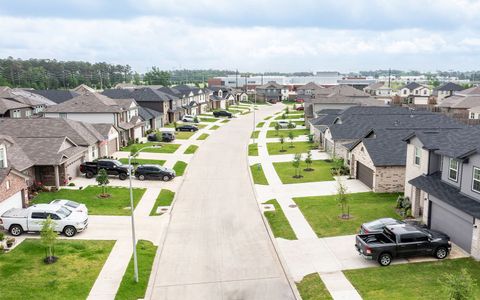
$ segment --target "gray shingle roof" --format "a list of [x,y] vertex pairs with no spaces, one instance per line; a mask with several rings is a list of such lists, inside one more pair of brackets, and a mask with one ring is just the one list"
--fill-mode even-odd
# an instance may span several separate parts
[[144,121],[145,121],[157,118],[163,115],[163,113],[157,111],[143,106],[139,106],[139,111],[138,109],[139,115]]
[[441,85],[434,89],[434,91],[461,91],[465,89],[461,86],[452,82],[448,82],[446,83]]
[[31,106],[23,103],[16,102],[16,101],[3,98],[0,98],[0,114],[4,114],[8,111],[14,109],[16,109],[27,108]]
[[[22,148],[35,165],[59,165],[69,158],[76,156],[86,151],[87,147],[81,147],[71,143],[66,137],[31,137],[29,138],[15,138],[16,143]],[[72,145],[64,150],[63,148],[65,143]]]
[[[92,113],[103,112],[118,113],[124,110],[126,105],[128,107],[125,103],[98,93],[87,93],[89,92],[83,94],[59,104],[49,107],[44,111],[47,112],[70,113],[87,113],[94,112]],[[134,100],[129,98],[130,103]]]
[[400,88],[401,89],[406,88],[410,90],[413,90],[421,86],[421,85],[416,82],[411,82]]
[[32,93],[40,95],[58,104],[62,103],[75,97],[79,95],[81,95],[80,94],[70,90],[30,90]]
[[442,181],[440,173],[436,173],[431,175],[422,175],[413,179],[408,182],[418,188],[452,206],[476,218],[480,218],[480,202],[464,195],[456,188]]
[[9,89],[3,89],[0,93],[0,97],[11,99],[16,101],[22,103],[32,106],[36,106],[41,105],[48,106],[55,105],[56,103],[40,95],[31,92],[26,90],[17,88],[13,89],[7,88]]

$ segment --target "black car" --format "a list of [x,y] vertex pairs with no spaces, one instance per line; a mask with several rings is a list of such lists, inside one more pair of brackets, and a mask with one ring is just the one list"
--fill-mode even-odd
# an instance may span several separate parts
[[140,180],[151,179],[159,179],[164,181],[168,181],[173,179],[176,175],[176,173],[174,170],[158,165],[141,165],[136,168],[135,174],[136,178]]
[[377,233],[379,233],[383,231],[383,230],[386,226],[404,224],[404,222],[391,218],[383,218],[362,224],[360,230],[360,234]]
[[175,140],[175,134],[172,132],[162,132],[160,133],[152,133],[147,136],[148,141],[149,141],[170,142],[174,140]]
[[214,111],[213,113],[214,117],[225,117],[232,118],[233,114],[227,111]]
[[437,231],[431,230],[418,226],[406,224],[394,225],[385,227],[382,233],[365,234],[357,235],[355,246],[357,250],[365,259],[369,259],[377,261],[382,266],[388,266],[391,262],[393,258],[401,257],[422,256],[432,255],[438,259],[443,259],[447,257],[451,249],[450,237],[445,234]]
[[178,126],[176,128],[177,131],[189,131],[191,132],[198,131],[198,127],[197,127],[193,125],[186,124]]
[[102,169],[106,170],[108,175],[119,176],[119,180],[124,180],[128,178],[129,171],[132,167],[123,164],[117,160],[109,159],[99,159],[92,162],[85,162],[80,165],[80,172],[86,175],[86,178],[92,178],[97,175],[99,170]]

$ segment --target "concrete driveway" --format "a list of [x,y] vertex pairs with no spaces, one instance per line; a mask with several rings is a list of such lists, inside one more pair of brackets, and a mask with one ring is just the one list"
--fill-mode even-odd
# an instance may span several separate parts
[[[250,178],[247,157],[247,146],[253,126],[253,113],[233,120],[220,128],[205,141],[191,161],[183,182],[179,189],[171,214],[171,220],[167,230],[165,241],[160,247],[159,256],[146,298],[157,299],[295,299],[295,294],[285,273],[268,232],[257,203]],[[258,121],[280,109],[282,105],[264,107],[256,112]]]

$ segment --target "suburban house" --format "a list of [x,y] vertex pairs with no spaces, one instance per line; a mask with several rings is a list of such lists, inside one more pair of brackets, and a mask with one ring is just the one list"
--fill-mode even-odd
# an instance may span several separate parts
[[468,118],[473,120],[477,120],[480,119],[480,106],[474,106],[476,107],[469,108],[468,111]]
[[138,112],[140,117],[143,122],[145,122],[144,129],[146,133],[149,130],[156,130],[164,126],[163,122],[163,118],[164,114],[162,113],[149,108],[148,107],[138,106]]
[[9,147],[15,143],[12,138],[4,135],[0,135],[0,216],[6,211],[12,208],[20,208],[25,207],[28,202],[28,186],[27,182],[30,178],[10,165],[8,157]]
[[425,132],[421,133],[415,132],[405,139],[407,143],[405,190],[405,196],[409,196],[412,203],[412,212],[413,216],[422,220],[431,229],[442,231],[449,235],[452,241],[477,259],[480,259],[480,129],[476,127],[468,127],[463,129],[450,131],[446,133]]
[[70,90],[54,90],[50,89],[48,90],[29,90],[29,92],[42,96],[58,104],[62,103],[75,97],[81,94],[78,93]]
[[118,129],[120,146],[126,146],[129,140],[134,140],[143,137],[145,132],[144,127],[144,123],[140,118],[138,114],[138,106],[134,99],[130,98],[124,99],[113,99],[98,93],[85,93],[81,95],[59,104],[50,107],[45,110],[44,116],[48,118],[60,118],[84,122],[94,124],[112,124]]
[[451,82],[447,82],[447,83],[441,85],[434,89],[432,94],[435,98],[436,102],[436,104],[440,104],[443,100],[444,99],[451,96],[456,92],[458,92],[463,90],[465,89],[461,86],[457,84]]
[[416,82],[411,82],[406,85],[400,88],[397,94],[403,99],[405,103],[412,104],[421,105],[425,105],[429,104],[429,100],[432,93],[429,88]]
[[313,82],[310,82],[302,86],[300,86],[296,89],[297,95],[296,99],[301,101],[305,101],[306,98],[310,98],[315,92],[316,90],[323,89],[323,87]]
[[32,115],[33,111],[32,107],[29,105],[12,100],[7,99],[3,98],[0,98],[0,118],[24,118],[29,117]]
[[459,114],[467,114],[469,109],[480,106],[480,87],[474,87],[460,91],[455,92],[453,96],[443,99],[443,101],[437,105],[443,112],[447,112]]
[[233,93],[231,88],[226,86],[209,86],[208,89],[210,92],[210,108],[213,110],[223,109],[227,109],[228,105],[230,105],[235,104],[236,100],[235,96]]
[[317,117],[308,120],[306,124],[310,132],[313,136],[315,141],[316,142],[320,143],[320,147],[323,148],[322,142],[323,140],[323,135],[325,131],[329,126],[333,124],[336,119],[343,111],[342,109],[324,109],[316,113]]
[[92,124],[60,118],[40,118],[12,119],[0,119],[0,134],[9,136],[12,143],[7,154],[9,164],[17,170],[30,177],[35,181],[45,185],[58,187],[66,184],[73,178],[79,175],[79,167],[82,162],[89,161],[105,156],[110,156],[117,149],[109,149],[110,142]]
[[85,84],[80,84],[80,85],[76,87],[71,90],[72,91],[79,94],[90,93],[94,93],[96,92],[95,89],[92,88]]
[[2,98],[26,105],[30,106],[32,109],[32,114],[37,115],[41,114],[47,107],[55,105],[56,103],[40,95],[31,92],[26,90],[17,88],[13,89],[6,87],[0,90],[0,98]]
[[273,81],[269,81],[268,83],[255,87],[256,93],[256,101],[261,102],[276,102],[288,99],[288,88]]
[[385,103],[375,99],[368,94],[353,87],[346,85],[339,85],[331,87],[315,90],[310,99],[306,98],[304,103],[305,109],[305,115],[306,119],[314,118],[319,116],[317,112],[327,109],[338,109],[343,110],[355,106],[385,106]]
[[178,85],[169,89],[173,90],[174,89],[180,92],[182,100],[182,106],[187,110],[187,114],[193,115],[202,114],[207,112],[209,107],[209,93],[202,89],[186,85]]
[[363,91],[367,93],[372,96],[379,97],[390,97],[393,95],[392,90],[390,87],[386,86],[385,82],[381,81],[383,82],[379,82],[373,83],[364,88]]

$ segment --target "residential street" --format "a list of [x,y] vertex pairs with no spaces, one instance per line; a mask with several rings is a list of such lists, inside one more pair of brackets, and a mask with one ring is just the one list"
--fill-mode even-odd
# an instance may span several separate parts
[[[159,247],[160,254],[153,271],[153,287],[148,290],[146,298],[155,299],[295,299],[295,293],[290,285],[263,220],[255,196],[249,173],[249,168],[246,151],[252,129],[253,113],[233,120],[221,128],[205,142],[190,162],[187,174],[178,192],[171,214],[171,220],[165,237],[164,244]],[[284,107],[277,105],[260,108],[256,113],[258,121]]]

